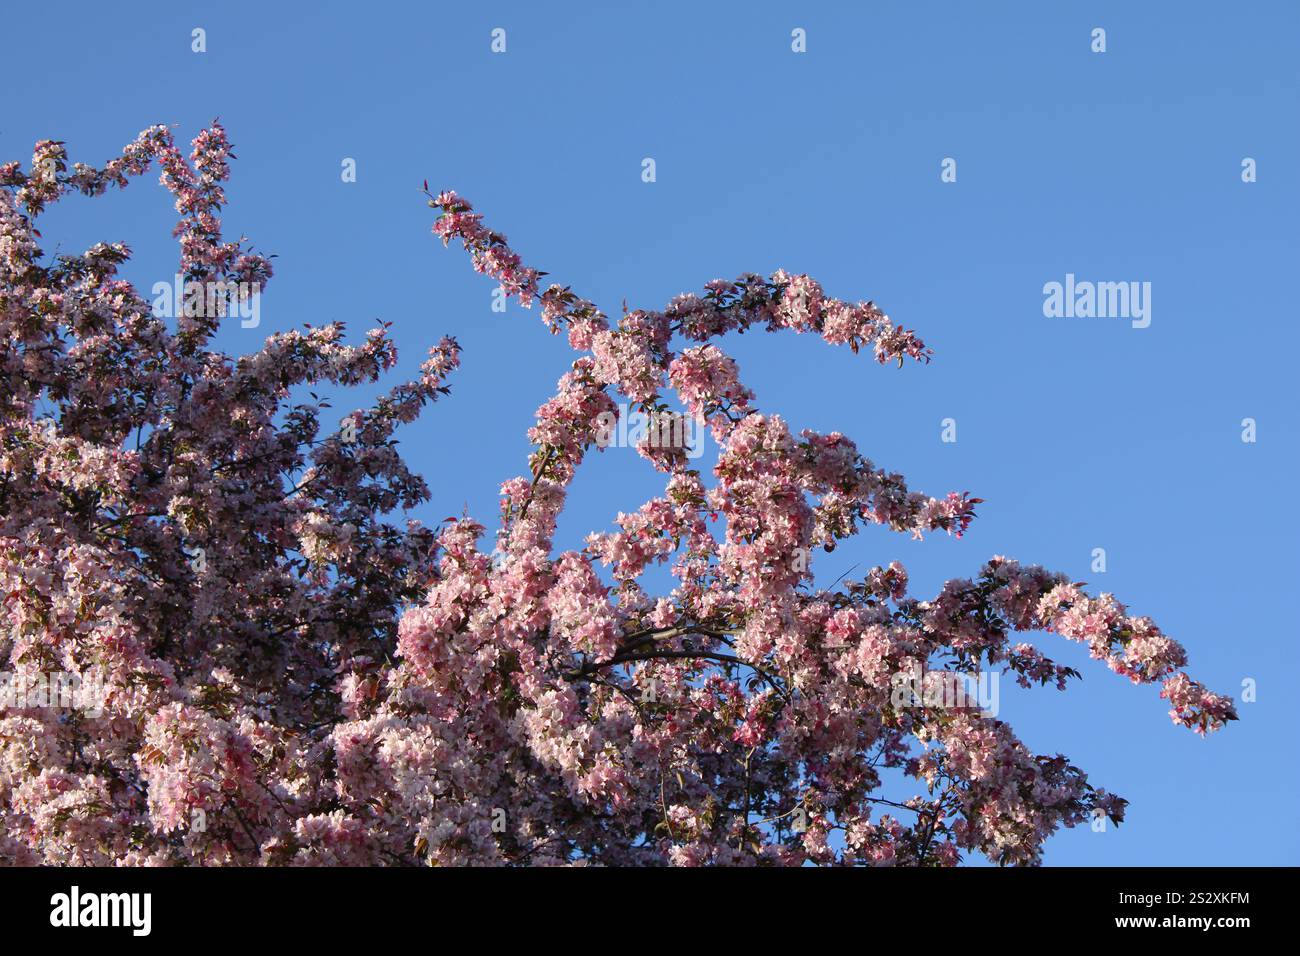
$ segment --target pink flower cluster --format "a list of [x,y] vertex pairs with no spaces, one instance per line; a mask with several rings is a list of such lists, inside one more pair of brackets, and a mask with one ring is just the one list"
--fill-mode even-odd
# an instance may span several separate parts
[[434,346],[418,377],[346,416],[356,434],[345,442],[322,401],[296,398],[300,388],[372,382],[396,361],[384,328],[372,331],[361,345],[345,345],[340,324],[274,335],[253,353],[234,359],[209,345],[220,318],[161,319],[117,270],[130,254],[124,245],[96,244],[81,254],[45,259],[36,222],[45,208],[74,194],[93,196],[143,173],[156,161],[179,214],[180,272],[196,280],[265,282],[270,262],[220,234],[231,146],[217,124],[200,134],[187,161],[163,126],[148,129],[103,168],[67,164],[62,143],[38,143],[31,167],[0,165],[0,650],[4,670],[19,675],[103,676],[102,707],[13,707],[0,711],[0,862],[73,864],[373,862],[390,846],[342,806],[331,735],[336,724],[374,705],[397,634],[401,607],[422,599],[433,577],[434,531],[389,515],[425,502],[429,489],[400,459],[392,433],[444,392],[460,351],[450,338]]
[[[730,331],[808,332],[886,361],[929,360],[930,350],[871,304],[836,301],[808,276],[779,273],[712,282],[656,311],[628,310],[616,324],[565,286],[549,285],[455,193],[429,194],[438,237],[462,242],[476,267],[568,339],[577,356],[535,418],[527,471],[501,484],[501,521],[494,534],[467,516],[429,528],[393,516],[430,499],[428,485],[404,463],[394,434],[442,394],[462,355],[454,339],[438,342],[414,379],[333,421],[304,388],[373,383],[397,362],[385,326],[349,346],[339,324],[271,335],[256,352],[233,359],[210,345],[220,318],[161,319],[116,271],[130,252],[116,244],[46,261],[34,220],[68,194],[96,195],[158,165],[177,206],[181,269],[189,277],[266,282],[269,261],[221,235],[231,145],[216,123],[183,156],[164,127],[151,128],[101,169],[69,164],[62,143],[37,143],[31,167],[0,165],[0,656],[14,673],[104,674],[104,705],[94,713],[26,705],[0,712],[0,862],[25,864],[520,865],[955,865],[970,851],[1007,864],[1035,864],[1052,833],[1102,815],[1120,822],[1125,806],[1061,756],[1033,754],[1006,725],[972,707],[900,706],[892,690],[898,679],[927,670],[927,689],[999,667],[1028,687],[1077,677],[1011,631],[1060,633],[1136,684],[1161,683],[1175,723],[1206,734],[1236,717],[1232,704],[1186,676],[1184,648],[1106,594],[1092,597],[1060,575],[994,557],[975,580],[951,580],[932,601],[913,599],[898,561],[831,589],[815,588],[810,556],[873,524],[909,535],[965,532],[981,500],[960,492],[929,498],[862,456],[848,436],[793,430],[780,415],[763,411],[718,340]],[[663,492],[560,554],[553,541],[571,484],[619,398],[659,415],[671,402],[707,420],[720,454],[709,476],[680,454],[639,448],[665,476]],[[888,769],[914,780],[917,796],[892,801],[881,786]],[[647,572],[662,565],[673,575],[668,593],[650,594]]]

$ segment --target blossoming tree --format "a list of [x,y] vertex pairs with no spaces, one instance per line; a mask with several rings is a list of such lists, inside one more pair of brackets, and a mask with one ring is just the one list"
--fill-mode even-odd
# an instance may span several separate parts
[[[464,244],[475,266],[567,338],[578,356],[536,418],[527,473],[504,483],[496,539],[468,517],[430,529],[394,516],[430,497],[397,452],[393,432],[443,393],[460,356],[454,339],[434,346],[418,377],[325,429],[323,401],[299,394],[316,382],[341,388],[376,379],[396,361],[385,327],[350,347],[339,324],[271,335],[258,353],[232,358],[211,345],[222,318],[201,307],[166,320],[117,272],[130,250],[116,243],[46,260],[35,223],[43,210],[72,192],[95,196],[156,164],[177,205],[181,270],[187,282],[265,284],[271,263],[220,231],[231,146],[216,123],[197,137],[187,161],[164,126],[148,129],[103,169],[69,163],[62,143],[38,142],[30,167],[0,165],[0,590],[4,603],[0,650],[11,684],[60,673],[100,689],[93,709],[11,695],[0,715],[0,862],[26,864],[654,864],[845,863],[951,865],[973,850],[1001,863],[1036,864],[1049,834],[1100,815],[1121,821],[1126,801],[1096,788],[1064,756],[1032,754],[1005,723],[977,709],[898,692],[903,677],[933,688],[988,670],[1063,688],[1075,674],[1012,633],[1044,630],[1087,645],[1093,657],[1136,684],[1161,682],[1175,722],[1205,734],[1236,718],[1232,704],[1186,676],[1184,648],[1106,593],[1092,598],[1062,575],[999,557],[925,601],[908,596],[906,571],[895,562],[831,592],[814,587],[808,556],[874,523],[900,533],[963,532],[979,498],[924,496],[862,456],[843,434],[793,433],[781,416],[761,412],[718,341],[730,330],[812,333],[885,361],[929,361],[929,349],[870,304],[840,302],[805,275],[740,276],[613,323],[592,304],[529,267],[454,193],[429,194],[437,236]],[[690,468],[686,449],[646,440],[637,450],[666,479],[663,493],[574,550],[556,553],[552,538],[570,483],[622,396],[650,417],[670,415],[667,392],[707,424],[721,452],[711,477]],[[669,595],[651,595],[638,582],[665,563],[678,582]],[[886,799],[886,778],[909,785],[910,799]]]

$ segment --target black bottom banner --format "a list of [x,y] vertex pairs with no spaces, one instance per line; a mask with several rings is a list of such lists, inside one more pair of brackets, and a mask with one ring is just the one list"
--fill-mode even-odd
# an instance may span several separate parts
[[948,932],[965,946],[982,938],[996,944],[1023,932],[1052,934],[1053,939],[1106,936],[1175,941],[1194,934],[1226,945],[1257,928],[1285,931],[1284,903],[1297,876],[1294,869],[1178,868],[993,870],[666,870],[342,869],[50,869],[0,869],[0,917],[19,937],[49,934],[130,946],[203,940],[226,943],[340,942],[354,934],[378,941],[436,942],[447,931],[471,932],[500,946],[516,935],[521,942],[582,946],[584,933],[598,927],[607,939],[664,934],[663,943],[712,940],[741,942],[757,933],[842,931],[861,925],[933,942]]

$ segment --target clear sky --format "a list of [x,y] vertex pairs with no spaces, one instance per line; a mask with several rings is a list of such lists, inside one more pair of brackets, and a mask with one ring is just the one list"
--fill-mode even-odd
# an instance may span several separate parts
[[[1150,616],[1190,649],[1192,676],[1240,699],[1244,679],[1256,681],[1258,701],[1240,704],[1241,721],[1206,741],[1171,725],[1155,688],[1134,688],[1058,637],[1035,637],[1047,653],[1085,673],[1067,694],[1002,685],[1001,712],[1033,750],[1068,754],[1096,783],[1131,800],[1128,823],[1100,834],[1083,827],[1048,842],[1047,864],[1295,864],[1297,623],[1296,420],[1300,7],[1293,3],[746,3],[551,4],[525,3],[169,3],[14,5],[4,12],[0,161],[29,158],[37,138],[65,139],[73,159],[100,165],[151,123],[174,124],[182,142],[219,115],[237,148],[225,228],[278,256],[256,331],[230,325],[218,342],[233,353],[254,350],[270,332],[342,318],[357,337],[376,320],[392,321],[406,372],[443,333],[457,336],[466,350],[451,394],[402,433],[404,452],[435,490],[427,521],[468,510],[491,525],[500,481],[523,472],[531,416],[573,357],[524,310],[490,311],[492,284],[431,236],[419,184],[459,190],[533,264],[618,316],[622,305],[654,309],[714,278],[781,269],[812,274],[837,298],[872,299],[936,350],[933,365],[884,368],[808,337],[749,335],[727,341],[763,411],[780,411],[796,429],[843,430],[872,459],[932,495],[963,489],[987,500],[966,538],[914,542],[877,528],[814,560],[819,583],[899,558],[922,597],[999,553],[1062,571]],[[126,275],[145,290],[173,273],[170,198],[151,174],[121,194],[62,202],[42,220],[47,252],[121,239],[137,252]],[[663,487],[633,451],[611,449],[585,465],[560,531],[567,547]],[[1078,280],[1151,283],[1149,328],[1123,318],[1045,317],[1043,285]],[[941,442],[942,419],[956,419],[957,442]],[[491,52],[492,29],[506,30],[506,52]],[[1257,422],[1257,442],[1242,442],[1242,419]],[[192,29],[206,30],[206,53],[192,52]],[[956,160],[956,182],[940,181],[943,159]],[[1092,571],[1093,548],[1106,549],[1106,573]],[[806,53],[791,51],[793,29],[806,30]],[[357,182],[342,182],[343,159],[356,160]],[[642,159],[655,159],[656,182],[642,182]],[[1244,158],[1255,159],[1257,182],[1242,182]],[[1095,27],[1106,29],[1106,52],[1092,52]]]

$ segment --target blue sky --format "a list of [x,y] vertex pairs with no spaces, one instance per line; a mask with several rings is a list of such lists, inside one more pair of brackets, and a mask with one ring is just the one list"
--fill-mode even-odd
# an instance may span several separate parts
[[[403,433],[405,452],[435,490],[421,517],[434,522],[465,507],[490,524],[500,481],[523,472],[531,416],[573,357],[529,312],[491,312],[491,284],[433,238],[419,183],[460,191],[535,265],[616,315],[622,306],[656,308],[714,278],[781,268],[813,274],[837,298],[873,300],[937,351],[930,367],[885,368],[807,337],[748,335],[727,342],[764,411],[779,411],[795,427],[846,432],[866,455],[933,495],[963,489],[987,500],[967,537],[914,542],[876,529],[815,560],[819,582],[899,558],[922,597],[999,553],[1060,570],[1149,614],[1190,649],[1192,675],[1239,698],[1244,679],[1257,681],[1258,702],[1240,705],[1241,721],[1206,741],[1171,725],[1155,688],[1133,688],[1057,637],[1039,636],[1040,647],[1085,675],[1069,692],[1002,690],[1002,714],[1034,750],[1067,753],[1093,781],[1131,800],[1128,823],[1104,833],[1076,829],[1048,842],[1047,864],[1297,864],[1300,845],[1289,800],[1299,788],[1291,681],[1297,671],[1297,547],[1290,498],[1297,462],[1295,378],[1300,7],[1284,2],[1243,5],[1080,3],[668,3],[613,5],[319,3],[291,12],[267,3],[62,5],[57,19],[33,4],[7,10],[0,160],[27,159],[37,138],[66,139],[73,160],[100,164],[151,123],[174,124],[182,141],[219,115],[237,148],[225,227],[278,257],[257,330],[225,329],[221,346],[246,353],[272,332],[342,318],[356,337],[378,320],[392,321],[406,372],[443,333],[457,335],[466,352],[451,395]],[[42,220],[48,252],[121,239],[137,253],[127,275],[145,289],[173,274],[170,199],[152,174],[120,194],[61,203]],[[560,530],[566,547],[662,487],[634,452],[611,449],[585,466]],[[1042,287],[1070,273],[1082,280],[1151,282],[1151,326],[1138,330],[1123,318],[1045,318]],[[940,442],[940,421],[956,418],[957,442]],[[792,29],[807,30],[807,53],[791,52]],[[957,160],[957,182],[939,181],[945,157]],[[1095,547],[1107,549],[1107,572],[1089,570]],[[191,52],[193,28],[206,29],[207,53]],[[1241,182],[1243,158],[1256,160],[1258,182]],[[356,159],[357,182],[341,182],[342,159]],[[1106,29],[1106,53],[1090,51],[1093,28]],[[488,48],[495,27],[506,29],[506,53]],[[1245,417],[1257,420],[1258,441],[1240,440]],[[655,159],[657,182],[641,182],[643,158]]]

